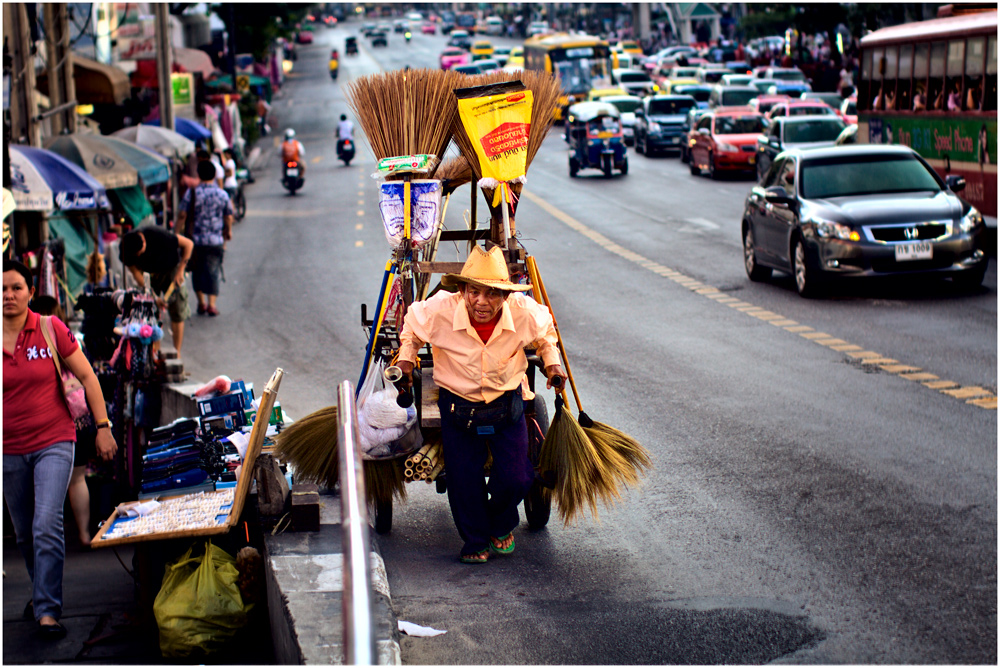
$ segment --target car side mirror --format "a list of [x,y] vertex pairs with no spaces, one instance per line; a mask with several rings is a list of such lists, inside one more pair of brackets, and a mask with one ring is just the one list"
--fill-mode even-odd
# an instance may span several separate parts
[[773,204],[789,205],[793,200],[783,186],[771,186],[765,190],[764,196],[765,200]]
[[949,189],[953,192],[959,192],[965,189],[966,185],[966,179],[962,175],[947,175],[945,181]]

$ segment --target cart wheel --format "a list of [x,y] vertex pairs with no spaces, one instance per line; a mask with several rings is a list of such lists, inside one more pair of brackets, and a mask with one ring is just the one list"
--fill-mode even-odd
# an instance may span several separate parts
[[439,494],[443,494],[447,492],[447,480],[446,475],[442,471],[435,480],[436,492]]
[[375,530],[378,535],[387,534],[391,530],[392,524],[392,499],[385,503],[380,502],[376,502],[375,509]]

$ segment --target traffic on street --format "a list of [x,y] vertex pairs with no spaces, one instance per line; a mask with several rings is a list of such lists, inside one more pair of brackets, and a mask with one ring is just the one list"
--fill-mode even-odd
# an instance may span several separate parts
[[[763,254],[781,230],[753,223],[758,265],[747,259],[746,213],[759,187],[753,162],[745,173],[692,175],[703,155],[692,145],[690,169],[676,153],[627,150],[628,171],[572,170],[574,124],[555,124],[532,162],[517,213],[517,238],[538,257],[588,414],[624,429],[651,451],[653,470],[615,505],[566,527],[554,517],[543,530],[516,529],[517,551],[475,568],[454,558],[460,544],[445,497],[431,485],[410,485],[406,501],[395,505],[390,532],[378,536],[397,618],[448,632],[433,638],[402,638],[403,663],[813,663],[994,662],[996,658],[996,248],[968,273],[984,270],[981,283],[906,273],[844,281],[806,301],[791,259],[767,260]],[[288,375],[282,401],[292,415],[304,415],[331,402],[337,381],[354,378],[366,337],[359,318],[363,302],[371,313],[388,248],[379,219],[375,159],[350,110],[347,93],[353,81],[382,72],[455,66],[447,35],[414,30],[410,39],[386,30],[384,48],[362,32],[366,23],[392,25],[388,19],[357,19],[317,32],[314,44],[299,47],[297,64],[271,113],[277,128],[293,128],[307,149],[308,178],[293,198],[281,188],[277,141],[263,161],[227,271],[229,337],[223,340],[204,328],[191,331],[194,364],[207,369],[224,360],[260,372],[280,356]],[[924,174],[944,217],[955,230],[969,214],[932,174]],[[337,122],[343,112],[354,120],[358,154],[349,166],[336,160]],[[462,186],[451,196],[443,224],[451,231],[469,227],[470,191]],[[448,241],[440,246],[438,260],[463,262],[466,244]],[[749,134],[727,135],[756,151],[759,122]],[[492,48],[523,46],[521,39],[490,35]],[[341,53],[335,82],[327,74],[330,49]],[[760,116],[748,110],[729,113],[737,118]],[[554,395],[542,390],[551,416]]]

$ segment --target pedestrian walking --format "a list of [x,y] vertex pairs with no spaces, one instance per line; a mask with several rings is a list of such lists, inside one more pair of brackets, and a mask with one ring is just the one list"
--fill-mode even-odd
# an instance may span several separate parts
[[62,611],[62,588],[65,547],[63,508],[73,468],[76,431],[56,363],[57,358],[80,381],[97,428],[96,450],[103,459],[112,460],[117,450],[99,381],[71,331],[57,317],[44,320],[27,306],[35,293],[31,273],[22,263],[5,259],[3,267],[3,493],[32,585],[32,597],[24,611],[25,617],[36,620],[38,634],[45,640],[57,640],[66,636],[66,628],[59,623]]
[[203,161],[198,164],[199,186],[186,192],[179,206],[177,229],[186,230],[194,245],[192,259],[192,283],[198,299],[198,314],[215,316],[219,314],[216,304],[221,282],[225,243],[231,239],[234,211],[229,196],[215,184],[216,168],[211,162]]
[[[495,246],[488,252],[476,245],[459,274],[447,274],[442,280],[443,285],[459,287],[457,293],[441,292],[408,308],[400,338],[399,367],[409,378],[421,346],[430,342],[434,358],[434,381],[438,386],[445,468],[449,501],[456,527],[465,543],[459,555],[462,563],[485,564],[491,551],[504,554],[514,551],[513,530],[519,522],[517,507],[533,483],[533,468],[528,456],[528,436],[522,401],[534,399],[527,387],[525,345],[533,344],[544,364],[550,389],[553,377],[566,378],[561,366],[553,320],[549,310],[521,293],[532,286],[511,283],[502,250]],[[488,485],[483,472],[489,454],[493,456]]]

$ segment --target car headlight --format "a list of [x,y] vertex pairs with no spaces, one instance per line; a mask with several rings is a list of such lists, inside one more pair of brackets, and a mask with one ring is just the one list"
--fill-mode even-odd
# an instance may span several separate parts
[[717,150],[724,152],[739,152],[740,150],[739,148],[730,144],[722,142],[717,143]]
[[649,124],[649,131],[652,132],[659,132],[661,128],[660,127],[659,123],[652,121]]
[[974,207],[970,207],[969,211],[962,218],[959,227],[963,233],[968,233],[980,226],[984,224],[984,219],[980,212]]
[[860,241],[861,238],[859,233],[848,226],[830,221],[814,219],[811,222],[815,225],[818,235],[823,238],[835,238],[852,241]]

